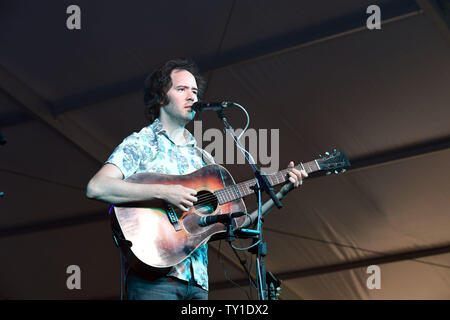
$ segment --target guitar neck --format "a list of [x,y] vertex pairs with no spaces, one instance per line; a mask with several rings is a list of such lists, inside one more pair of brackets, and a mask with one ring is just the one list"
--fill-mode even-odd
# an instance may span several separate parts
[[[257,178],[255,178],[234,185],[223,188],[214,192],[218,200],[219,204],[223,204],[240,199],[255,192],[251,187],[255,186],[257,182]],[[266,175],[267,179],[272,187],[273,186],[287,182],[289,179],[289,174],[288,176],[289,169],[284,169],[274,174]],[[316,160],[314,160],[303,164],[301,163],[293,168],[299,170],[305,170],[308,174],[320,170],[319,166]]]

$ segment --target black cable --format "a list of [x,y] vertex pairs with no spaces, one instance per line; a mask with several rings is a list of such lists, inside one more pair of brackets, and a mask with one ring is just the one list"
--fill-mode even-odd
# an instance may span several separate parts
[[[251,300],[253,300],[253,297],[251,287],[257,288],[257,286],[256,281],[252,278],[251,273],[252,258],[250,261],[251,263],[249,268],[247,268],[248,257],[246,252],[244,252],[245,257],[243,261],[237,252],[236,248],[229,243],[229,244],[240,263],[241,264],[248,275],[248,276],[250,287],[249,291],[250,293]],[[243,246],[242,241],[242,239],[239,239],[241,246]]]
[[122,254],[119,246],[118,248],[119,252],[120,266],[120,299],[122,302],[123,298],[123,288],[124,276],[123,263]]
[[250,297],[246,290],[242,288],[239,284],[236,283],[228,277],[225,266],[221,258],[221,253],[220,255],[221,248],[221,244],[222,240],[219,241],[218,256],[219,264],[221,265],[224,271],[224,273],[225,279],[235,286],[242,290],[246,295],[249,300],[250,300]]

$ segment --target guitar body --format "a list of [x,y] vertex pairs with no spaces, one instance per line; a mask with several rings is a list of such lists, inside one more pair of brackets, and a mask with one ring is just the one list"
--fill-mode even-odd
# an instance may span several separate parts
[[[125,239],[131,242],[130,250],[135,257],[148,266],[159,268],[168,268],[181,262],[200,246],[208,242],[212,235],[226,232],[226,225],[222,223],[217,223],[204,227],[199,226],[198,221],[199,217],[241,212],[247,212],[244,202],[241,198],[221,205],[213,192],[235,184],[233,178],[225,168],[219,165],[208,165],[196,171],[186,175],[172,175],[153,173],[143,173],[135,174],[126,179],[127,182],[146,184],[158,184],[181,185],[196,190],[199,201],[187,212],[183,212],[179,209],[173,207],[162,201],[154,201],[150,203],[137,203],[119,207],[115,206],[115,217]],[[246,217],[242,216],[233,220],[233,230],[242,225]],[[175,223],[169,219],[169,212],[179,220]]]

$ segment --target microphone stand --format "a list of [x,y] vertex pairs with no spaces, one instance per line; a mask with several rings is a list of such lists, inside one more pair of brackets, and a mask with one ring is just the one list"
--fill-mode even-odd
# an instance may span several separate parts
[[[267,254],[267,244],[263,241],[262,224],[263,220],[262,215],[261,192],[262,190],[267,192],[275,204],[279,209],[283,206],[281,202],[275,194],[272,186],[265,175],[262,175],[259,167],[248,157],[244,154],[254,172],[256,180],[255,186],[251,187],[255,192],[258,203],[258,225],[257,229],[259,230],[258,237],[259,237],[258,244],[255,249],[249,252],[256,254],[257,274],[257,280],[258,300],[268,300],[266,293],[268,292],[267,288],[266,271],[264,263],[264,259]],[[241,147],[237,137],[235,134],[233,129],[226,119],[224,112],[224,106],[217,111],[218,116],[223,122],[226,129],[229,129],[231,135],[232,135],[236,145]],[[231,223],[227,226],[230,228]]]

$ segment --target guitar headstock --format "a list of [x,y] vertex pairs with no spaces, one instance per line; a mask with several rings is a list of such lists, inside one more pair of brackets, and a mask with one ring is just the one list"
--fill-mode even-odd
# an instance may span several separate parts
[[[347,157],[343,151],[338,151],[337,152],[335,148],[332,153],[326,152],[324,158],[321,154],[316,160],[320,170],[324,170],[327,171],[327,174],[331,174],[333,169],[335,174],[342,173],[346,171],[345,167],[349,167],[351,164]],[[340,171],[336,169],[341,169]]]

